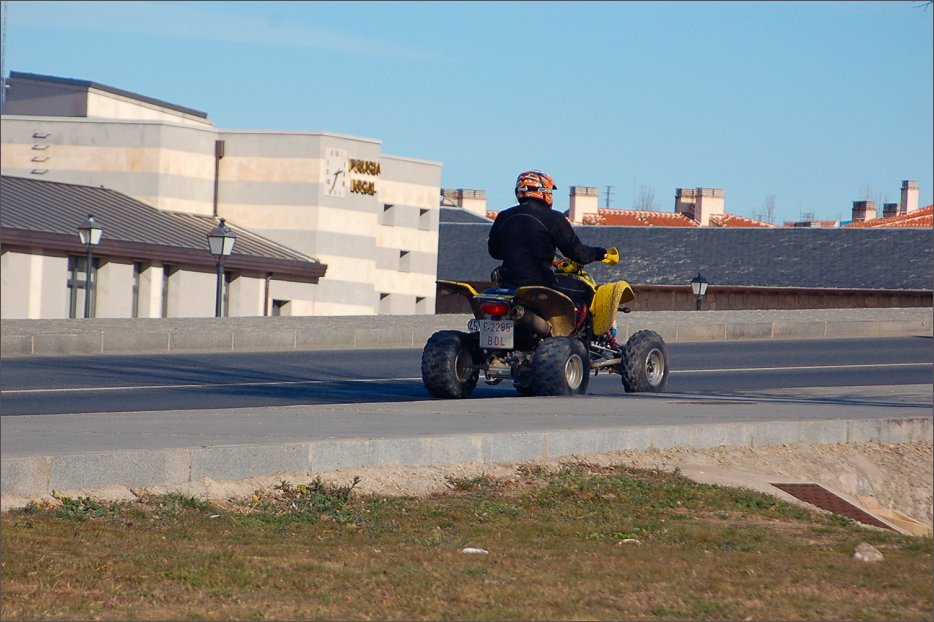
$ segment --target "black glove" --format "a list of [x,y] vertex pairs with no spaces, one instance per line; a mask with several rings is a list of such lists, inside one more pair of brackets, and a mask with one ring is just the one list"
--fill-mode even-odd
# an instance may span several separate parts
[[607,249],[602,247],[594,247],[596,253],[596,259],[593,261],[600,261],[605,257],[607,253]]

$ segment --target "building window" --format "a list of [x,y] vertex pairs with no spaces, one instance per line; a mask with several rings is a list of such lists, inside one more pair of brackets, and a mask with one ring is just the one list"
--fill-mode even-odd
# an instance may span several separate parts
[[394,225],[394,204],[383,204],[383,211],[381,215],[380,222],[381,225],[390,226]]
[[380,293],[379,296],[380,296],[378,312],[380,314],[389,314],[391,309],[391,297],[389,293]]
[[133,262],[132,285],[131,318],[139,318],[139,308],[140,286],[141,275],[143,268],[141,262]]
[[273,299],[272,304],[272,316],[286,316],[291,315],[290,308],[290,301],[286,300],[281,300]]
[[399,255],[399,272],[411,272],[411,253],[408,251],[400,250]]
[[73,319],[84,317],[86,295],[90,295],[90,310],[89,317],[94,317],[96,312],[95,306],[96,302],[95,290],[96,290],[98,259],[93,259],[90,276],[91,283],[89,288],[87,281],[87,258],[80,256],[68,256],[68,278],[67,285],[69,292],[68,298],[69,302],[68,317]]
[[419,224],[418,226],[419,230],[431,231],[431,210],[427,209],[420,208],[419,213]]
[[175,270],[171,265],[164,265],[163,268],[162,291],[161,300],[161,318],[168,318],[169,302],[169,297],[170,291],[169,289],[171,277]]

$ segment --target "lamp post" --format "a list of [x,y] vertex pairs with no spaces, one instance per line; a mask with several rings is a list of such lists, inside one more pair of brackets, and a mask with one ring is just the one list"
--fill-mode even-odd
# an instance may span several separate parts
[[210,251],[217,259],[217,279],[216,294],[215,317],[221,317],[223,282],[224,278],[223,261],[224,257],[229,256],[232,252],[236,238],[236,234],[226,226],[225,219],[221,218],[218,225],[207,234]]
[[84,315],[85,319],[90,317],[90,305],[92,292],[91,281],[93,254],[93,246],[99,245],[102,235],[102,230],[94,220],[93,215],[89,214],[86,222],[78,228],[79,236],[82,244],[86,245],[87,249]]
[[690,282],[691,287],[696,299],[696,310],[701,310],[701,304],[702,300],[706,294],[709,283],[699,272]]

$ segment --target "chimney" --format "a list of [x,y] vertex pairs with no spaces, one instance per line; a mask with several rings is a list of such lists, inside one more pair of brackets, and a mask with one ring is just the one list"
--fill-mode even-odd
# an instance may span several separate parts
[[675,198],[675,212],[681,214],[693,220],[695,216],[696,194],[695,190],[690,188],[677,188]]
[[570,207],[568,217],[571,222],[575,224],[581,224],[587,215],[592,215],[596,216],[598,213],[598,193],[596,187],[582,186],[570,186]]
[[861,201],[854,201],[852,211],[852,222],[860,222],[875,219],[876,217],[876,205],[875,201],[869,200],[865,200]]
[[901,199],[899,205],[899,214],[908,214],[918,209],[919,193],[919,183],[914,180],[903,180],[901,188]]
[[701,226],[709,226],[711,216],[717,214],[723,215],[725,201],[723,189],[713,188],[696,188],[696,199],[694,219]]
[[898,215],[899,211],[899,203],[884,203],[882,217],[887,218],[892,217]]
[[486,194],[484,190],[457,189],[441,189],[441,206],[459,207],[471,213],[478,215],[482,217],[486,217]]

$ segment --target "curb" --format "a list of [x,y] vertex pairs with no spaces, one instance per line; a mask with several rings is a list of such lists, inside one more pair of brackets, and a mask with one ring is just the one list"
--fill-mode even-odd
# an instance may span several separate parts
[[214,481],[235,480],[280,473],[325,472],[339,469],[387,466],[439,466],[467,462],[489,463],[522,462],[624,450],[662,449],[675,447],[710,448],[723,445],[757,447],[806,441],[826,444],[876,441],[890,443],[934,440],[934,425],[929,417],[757,422],[670,426],[642,426],[530,432],[473,434],[408,438],[350,438],[267,445],[241,445],[97,452],[55,456],[28,456],[0,459],[0,494],[4,497],[32,497],[116,486],[137,487],[190,485],[208,477]]

